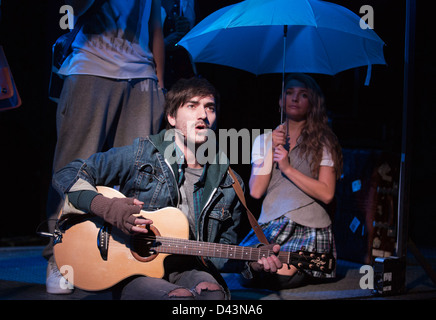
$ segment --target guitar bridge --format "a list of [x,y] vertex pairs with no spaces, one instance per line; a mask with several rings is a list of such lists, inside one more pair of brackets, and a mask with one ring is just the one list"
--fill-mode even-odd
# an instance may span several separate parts
[[109,240],[111,229],[111,225],[105,223],[100,229],[98,233],[97,241],[97,245],[100,252],[100,254],[103,260],[107,261],[109,244]]

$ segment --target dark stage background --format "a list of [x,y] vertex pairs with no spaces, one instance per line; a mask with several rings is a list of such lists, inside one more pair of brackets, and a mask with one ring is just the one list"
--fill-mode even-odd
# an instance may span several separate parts
[[[35,230],[45,219],[46,194],[51,173],[51,163],[56,140],[55,123],[56,105],[47,98],[51,53],[51,47],[57,37],[64,32],[59,26],[61,1],[49,0],[45,1],[5,0],[1,4],[0,43],[4,49],[23,102],[17,109],[0,112],[0,136],[1,200],[0,246],[45,243],[46,239],[37,238]],[[333,1],[359,14],[360,6],[371,5],[374,9],[374,25],[376,33],[386,42],[385,53],[387,66],[374,66],[370,86],[364,87],[366,68],[345,71],[335,76],[314,75],[325,92],[332,126],[346,152],[387,152],[396,156],[394,161],[400,162],[402,125],[405,22],[405,11],[406,1],[382,0]],[[417,244],[436,246],[436,207],[434,197],[436,147],[434,78],[436,71],[434,60],[435,51],[431,9],[418,1],[417,7],[416,38],[414,74],[413,116],[410,120],[414,130],[409,132],[411,138],[412,170],[410,189],[410,206],[409,233]],[[198,64],[198,71],[218,87],[222,97],[222,110],[219,120],[219,128],[252,129],[274,128],[280,121],[277,103],[281,88],[281,75],[266,75],[257,77],[242,71],[215,65]],[[239,1],[199,0],[200,13],[203,18],[214,10]],[[233,165],[248,183],[250,165]],[[249,205],[256,214],[260,209],[260,202],[249,198]],[[343,232],[347,230],[337,230],[339,238]]]

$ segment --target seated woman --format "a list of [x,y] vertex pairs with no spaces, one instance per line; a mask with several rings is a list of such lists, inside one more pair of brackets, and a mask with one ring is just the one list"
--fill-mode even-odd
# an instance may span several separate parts
[[[336,257],[334,238],[330,218],[327,207],[334,198],[336,182],[342,171],[342,152],[336,136],[328,125],[323,93],[313,78],[304,74],[291,74],[286,80],[284,94],[286,121],[272,132],[259,136],[254,143],[252,153],[252,170],[249,184],[251,196],[257,199],[264,197],[259,222],[269,242],[281,245],[281,250],[293,252],[301,250],[332,253]],[[312,277],[335,277],[335,272],[327,274],[318,271],[300,270],[293,266],[285,266],[274,275],[257,274],[256,282],[244,283],[249,286],[257,286],[277,290],[297,287],[305,284]],[[254,245],[258,240],[252,230],[240,244],[244,246]],[[281,96],[279,104],[283,104]]]

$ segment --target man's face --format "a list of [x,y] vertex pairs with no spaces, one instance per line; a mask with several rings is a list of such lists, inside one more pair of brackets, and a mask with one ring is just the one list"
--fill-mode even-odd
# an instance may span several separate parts
[[178,108],[175,117],[168,115],[168,121],[176,130],[184,136],[186,142],[194,143],[195,145],[199,145],[207,141],[207,136],[209,129],[214,129],[216,121],[216,106],[214,97],[211,95],[206,97],[195,96],[190,99],[180,107]]

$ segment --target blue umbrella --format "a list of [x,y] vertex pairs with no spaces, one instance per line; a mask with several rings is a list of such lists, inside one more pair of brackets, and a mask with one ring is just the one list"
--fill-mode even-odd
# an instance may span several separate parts
[[194,62],[211,63],[228,66],[247,71],[257,75],[271,73],[300,72],[332,75],[351,68],[367,66],[370,71],[372,64],[385,64],[383,53],[384,43],[372,29],[360,27],[360,17],[344,7],[329,2],[314,0],[247,0],[223,8],[211,14],[194,27],[178,44],[184,47],[191,55]]

